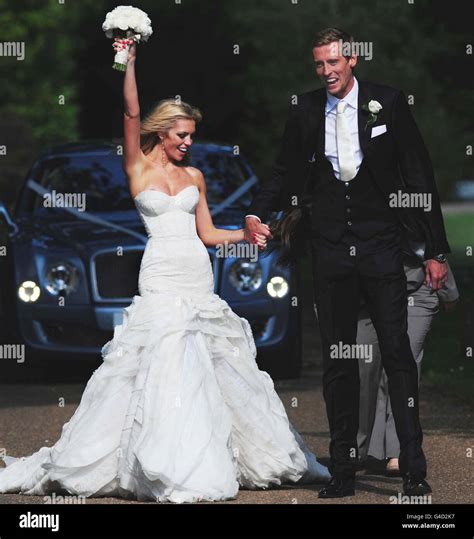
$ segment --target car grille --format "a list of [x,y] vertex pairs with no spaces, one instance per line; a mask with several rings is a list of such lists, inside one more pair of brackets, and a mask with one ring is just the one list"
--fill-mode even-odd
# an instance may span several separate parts
[[71,324],[67,323],[47,322],[41,322],[41,328],[49,343],[59,345],[66,345],[78,347],[93,347],[100,348],[113,337],[113,331],[109,331],[101,330],[97,328],[78,323]]
[[[141,262],[143,255],[143,249],[139,248],[133,248],[123,252],[121,256],[117,255],[116,250],[99,253],[92,258],[91,269],[92,288],[95,301],[114,302],[114,301],[121,302],[132,299],[134,295],[138,295],[138,278]],[[218,266],[219,259],[215,257],[215,252],[209,249],[209,255],[215,278],[217,282],[219,269]]]
[[138,277],[141,261],[143,254],[143,249],[132,249],[123,251],[119,256],[116,251],[105,252],[95,255],[92,261],[92,283],[94,294],[96,301],[122,301],[131,298],[138,293]]
[[267,330],[270,321],[270,317],[265,317],[267,318],[256,320],[250,319],[248,320],[251,327],[252,332],[255,342],[262,338]]

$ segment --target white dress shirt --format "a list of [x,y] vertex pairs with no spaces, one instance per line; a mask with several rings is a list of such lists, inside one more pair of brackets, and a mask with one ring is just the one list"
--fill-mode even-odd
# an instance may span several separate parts
[[[325,109],[325,156],[331,162],[336,178],[340,179],[336,137],[336,111],[337,105],[340,99],[326,92],[327,98]],[[358,171],[363,158],[363,153],[360,146],[358,127],[358,101],[359,85],[357,80],[354,76],[354,84],[351,90],[342,100],[347,103],[344,113],[348,121],[353,149],[354,149],[356,169]],[[261,222],[258,216],[249,214],[244,217],[255,217]]]
[[325,109],[325,156],[332,164],[335,176],[339,180],[340,176],[336,137],[336,112],[337,104],[341,101],[346,102],[346,107],[344,111],[344,115],[348,122],[356,167],[356,171],[358,171],[363,158],[363,153],[360,146],[358,124],[358,99],[359,87],[357,79],[354,76],[354,85],[348,94],[342,100],[328,93]]

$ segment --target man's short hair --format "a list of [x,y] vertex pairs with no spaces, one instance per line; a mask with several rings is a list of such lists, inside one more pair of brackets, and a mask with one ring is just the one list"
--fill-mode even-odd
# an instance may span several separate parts
[[[354,40],[353,36],[347,32],[338,28],[330,27],[331,28],[326,28],[318,32],[315,36],[312,43],[312,49],[321,46],[329,44],[334,42],[351,43],[351,45]],[[352,50],[352,46],[347,49]]]

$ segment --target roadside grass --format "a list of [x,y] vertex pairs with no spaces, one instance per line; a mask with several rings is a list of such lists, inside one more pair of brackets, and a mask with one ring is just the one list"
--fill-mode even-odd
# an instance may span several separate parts
[[447,236],[452,252],[449,256],[450,265],[455,277],[460,295],[460,299],[454,311],[450,313],[444,312],[442,308],[435,318],[430,332],[427,338],[422,369],[423,380],[434,386],[442,393],[461,398],[474,406],[474,359],[473,355],[474,339],[474,252],[474,213],[448,213],[444,215]]

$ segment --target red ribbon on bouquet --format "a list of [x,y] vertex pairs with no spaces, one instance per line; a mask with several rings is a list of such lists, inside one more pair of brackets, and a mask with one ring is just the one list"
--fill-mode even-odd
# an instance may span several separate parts
[[116,52],[126,49],[128,45],[129,46],[134,42],[134,38],[118,38],[116,37],[113,44],[112,45],[114,48]]

